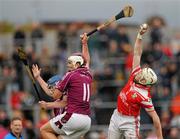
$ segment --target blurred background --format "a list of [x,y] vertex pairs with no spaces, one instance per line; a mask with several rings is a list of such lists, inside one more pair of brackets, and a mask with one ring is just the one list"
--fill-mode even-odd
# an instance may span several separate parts
[[[84,32],[88,32],[95,28],[104,21],[112,16],[117,14],[125,5],[129,4],[133,6],[135,11],[133,17],[120,20],[101,31],[93,35],[89,39],[89,48],[91,56],[91,68],[94,76],[92,97],[91,101],[92,109],[91,118],[92,116],[92,127],[90,131],[84,139],[106,139],[109,121],[116,104],[117,95],[128,79],[131,68],[133,46],[137,33],[140,24],[147,22],[150,26],[148,33],[144,36],[143,45],[142,66],[149,66],[153,68],[158,75],[158,83],[152,89],[152,99],[158,114],[160,117],[164,135],[164,139],[180,139],[179,130],[180,132],[180,71],[178,67],[180,67],[180,16],[177,14],[180,13],[180,0],[122,0],[32,0],[0,0],[0,139],[9,131],[9,120],[14,116],[19,116],[23,118],[23,123],[24,127],[23,132],[25,139],[39,139],[39,127],[53,117],[51,110],[44,111],[39,107],[36,93],[23,65],[19,60],[16,51],[17,47],[21,47],[26,50],[30,64],[37,63],[42,69],[42,77],[46,82],[53,74],[58,74],[63,75],[66,71],[66,59],[71,53],[80,51],[81,47],[79,35]],[[142,139],[155,139],[155,135],[151,120],[144,110],[141,111],[141,132]],[[52,99],[45,95],[41,89],[41,97],[46,101],[52,101]]]

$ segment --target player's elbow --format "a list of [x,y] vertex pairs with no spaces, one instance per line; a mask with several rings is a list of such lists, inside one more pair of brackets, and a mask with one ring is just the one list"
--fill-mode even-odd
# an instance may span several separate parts
[[161,125],[160,120],[158,116],[158,115],[155,116],[151,118],[153,118],[153,122],[156,129],[161,129]]
[[154,127],[157,129],[161,129],[161,125],[159,121],[155,121],[157,122],[154,122]]
[[60,98],[62,96],[62,92],[57,89],[55,89],[53,95],[52,96],[54,100],[55,98],[55,100]]

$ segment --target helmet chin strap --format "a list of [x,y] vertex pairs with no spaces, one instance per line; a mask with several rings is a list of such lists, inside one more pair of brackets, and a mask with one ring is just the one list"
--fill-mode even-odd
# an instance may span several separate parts
[[144,84],[139,81],[135,80],[133,81],[137,84],[139,84],[145,86],[152,86],[153,84],[147,82]]
[[137,84],[141,84],[142,85],[139,81],[134,78],[134,82]]

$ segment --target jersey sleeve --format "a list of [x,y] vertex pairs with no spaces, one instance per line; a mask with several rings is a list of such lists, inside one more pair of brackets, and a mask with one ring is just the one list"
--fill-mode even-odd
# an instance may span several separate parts
[[147,99],[143,99],[140,103],[143,108],[147,111],[154,111],[154,106],[152,102],[152,99],[150,98],[145,98]]
[[55,88],[61,91],[61,92],[65,92],[70,81],[71,75],[73,74],[69,73],[66,73],[66,75],[64,75],[63,79],[59,82],[57,84]]
[[154,105],[153,105],[150,93],[150,91],[146,91],[148,92],[137,92],[138,95],[137,100],[140,106],[146,110],[147,111],[154,111]]

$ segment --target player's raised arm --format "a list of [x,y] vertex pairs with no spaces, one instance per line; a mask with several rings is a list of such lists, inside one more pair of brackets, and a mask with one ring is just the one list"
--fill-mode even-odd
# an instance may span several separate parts
[[142,24],[140,27],[140,29],[137,36],[134,47],[134,52],[133,56],[134,54],[133,58],[132,69],[136,68],[136,67],[140,66],[140,61],[142,53],[142,37],[147,30],[148,29],[148,25],[146,24]]
[[89,67],[90,63],[90,56],[88,46],[88,40],[87,33],[83,33],[85,34],[80,35],[82,44],[82,55],[84,58],[86,62],[86,67],[90,68]]
[[61,97],[62,95],[62,91],[61,93],[58,89],[54,89],[54,90],[48,88],[48,84],[44,81],[40,75],[41,71],[41,69],[37,66],[39,65],[32,65],[32,71],[35,78],[37,80],[41,87],[44,91],[46,94],[55,99],[57,99]]

